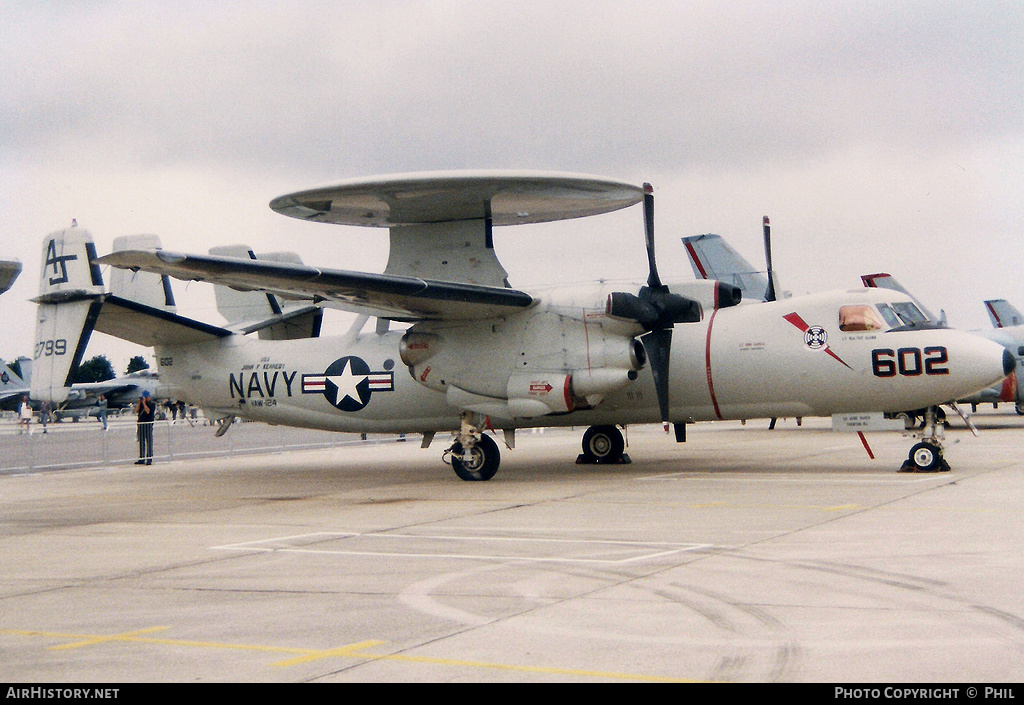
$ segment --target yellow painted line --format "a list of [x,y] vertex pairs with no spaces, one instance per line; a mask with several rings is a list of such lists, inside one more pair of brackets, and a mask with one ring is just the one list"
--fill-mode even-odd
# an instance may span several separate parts
[[118,634],[103,636],[87,636],[78,641],[61,645],[49,647],[52,650],[64,650],[77,648],[111,642],[130,641],[136,640],[137,635],[146,634],[169,629],[169,627],[153,627],[151,628]]
[[696,679],[678,678],[606,671],[598,671],[471,661],[443,658],[414,656],[403,654],[380,654],[368,653],[363,650],[388,643],[384,641],[369,640],[331,649],[316,649],[266,646],[147,637],[143,635],[165,630],[170,627],[154,627],[131,632],[109,635],[90,635],[30,630],[0,629],[0,634],[75,640],[70,643],[47,648],[54,650],[70,649],[105,643],[136,643],[238,650],[268,653],[280,653],[297,654],[295,658],[273,663],[272,666],[287,667],[329,658],[348,658],[364,660],[386,660],[437,666],[497,670],[514,672],[634,681],[691,683],[704,682]]
[[319,650],[308,650],[304,655],[291,659],[270,664],[273,666],[286,667],[328,658],[336,657],[366,659],[375,659],[380,657],[369,654],[359,653],[364,649],[384,644],[387,642],[370,640],[356,643],[333,649]]

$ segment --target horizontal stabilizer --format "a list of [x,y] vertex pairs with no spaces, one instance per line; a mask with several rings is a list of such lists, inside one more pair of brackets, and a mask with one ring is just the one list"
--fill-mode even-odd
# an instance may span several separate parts
[[161,308],[153,307],[134,301],[111,295],[106,297],[95,320],[95,330],[144,346],[191,344],[230,336],[232,331],[191,319]]
[[1024,318],[1016,308],[1003,298],[999,300],[987,300],[984,302],[988,313],[994,327],[997,328],[1003,328],[1020,325],[1024,324]]
[[98,261],[117,267],[155,272],[186,280],[199,280],[251,291],[262,291],[314,301],[329,301],[337,307],[373,316],[406,321],[433,319],[477,319],[493,317],[530,306],[535,302],[529,294],[512,289],[414,278],[394,275],[318,269],[298,264],[254,260],[228,257],[187,255],[162,251],[128,251],[111,253]]

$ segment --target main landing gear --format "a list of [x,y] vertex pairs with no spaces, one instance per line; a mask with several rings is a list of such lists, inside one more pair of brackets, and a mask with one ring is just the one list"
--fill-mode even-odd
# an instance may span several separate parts
[[452,445],[445,452],[443,458],[445,462],[450,464],[457,476],[464,481],[485,481],[491,479],[497,472],[500,462],[500,450],[492,438],[481,431],[474,422],[474,415],[468,411],[462,414],[461,426]]
[[911,448],[908,458],[901,467],[900,472],[945,472],[950,470],[950,466],[943,457],[944,426],[945,414],[936,407],[930,407],[924,411],[924,422],[920,436],[921,440]]
[[[462,415],[461,426],[451,445],[444,453],[443,460],[450,465],[458,477],[465,481],[485,481],[491,479],[497,472],[500,462],[500,449],[492,437],[482,432],[474,414],[467,412]],[[624,453],[625,441],[622,433],[615,425],[599,425],[588,428],[583,437],[581,454],[577,458],[577,464],[628,464],[632,460]],[[510,443],[507,432],[505,442]]]
[[623,435],[615,425],[599,425],[588,428],[582,439],[582,452],[576,460],[576,464],[625,464],[631,462],[629,456],[624,453],[625,444]]

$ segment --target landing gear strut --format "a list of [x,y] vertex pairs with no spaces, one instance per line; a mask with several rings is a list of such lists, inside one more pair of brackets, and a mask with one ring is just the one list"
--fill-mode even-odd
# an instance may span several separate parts
[[491,437],[481,432],[473,422],[473,414],[467,412],[463,414],[461,428],[452,445],[445,451],[444,460],[450,464],[458,477],[465,481],[485,481],[491,479],[497,472],[500,462],[500,452],[498,446]]
[[930,407],[924,411],[924,422],[921,434],[921,440],[911,448],[908,458],[901,468],[900,472],[944,472],[950,470],[950,465],[943,459],[944,423],[945,415],[936,407]]
[[578,456],[576,464],[623,464],[632,462],[624,452],[625,444],[622,433],[613,425],[591,426],[584,434],[582,442],[583,453]]

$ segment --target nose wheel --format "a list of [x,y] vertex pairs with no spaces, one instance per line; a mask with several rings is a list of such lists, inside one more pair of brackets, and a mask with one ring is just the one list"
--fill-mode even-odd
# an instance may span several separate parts
[[924,416],[924,428],[922,434],[922,440],[912,447],[908,457],[901,468],[900,472],[945,472],[950,470],[950,466],[943,457],[943,429],[944,413],[940,419],[937,408],[933,407],[926,410]]

